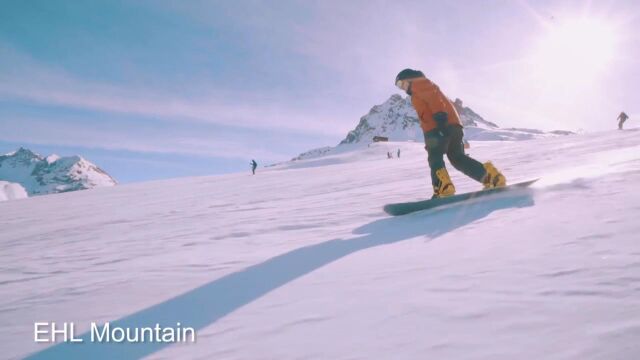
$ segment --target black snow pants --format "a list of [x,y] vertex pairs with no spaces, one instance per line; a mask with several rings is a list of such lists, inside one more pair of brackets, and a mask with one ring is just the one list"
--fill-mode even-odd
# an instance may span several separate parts
[[465,154],[463,140],[463,131],[461,125],[447,125],[441,129],[437,128],[428,132],[424,133],[425,144],[425,148],[428,153],[428,161],[431,172],[432,184],[435,185],[439,183],[436,173],[437,170],[445,167],[444,156],[446,154],[452,166],[466,175],[482,183],[482,181],[486,174],[483,164]]
[[621,130],[623,129],[623,125],[626,120],[627,119],[621,119],[619,120],[618,129]]

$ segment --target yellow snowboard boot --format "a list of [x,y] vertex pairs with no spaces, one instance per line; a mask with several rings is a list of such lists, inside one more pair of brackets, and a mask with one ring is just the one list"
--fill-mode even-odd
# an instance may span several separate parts
[[446,168],[441,168],[436,171],[436,175],[439,181],[437,185],[434,185],[434,193],[432,198],[438,198],[450,196],[455,194],[455,188],[450,178]]
[[491,162],[486,162],[484,166],[486,173],[484,180],[483,179],[484,189],[488,189],[506,186],[506,179],[503,174],[498,171]]

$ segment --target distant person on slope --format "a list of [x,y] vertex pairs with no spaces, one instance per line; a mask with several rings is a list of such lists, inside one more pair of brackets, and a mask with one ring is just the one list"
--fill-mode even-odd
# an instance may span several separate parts
[[401,152],[401,151],[399,148],[397,151],[397,157],[400,158]]
[[252,160],[250,164],[251,166],[253,176],[254,174],[255,176],[255,171],[257,167],[257,162],[254,160]]
[[455,188],[445,167],[444,156],[446,154],[451,164],[466,175],[482,183],[485,189],[506,186],[506,178],[489,161],[483,164],[465,154],[464,150],[462,126],[458,114],[450,100],[442,93],[438,86],[425,77],[421,71],[409,69],[405,69],[398,74],[395,80],[395,85],[410,95],[412,104],[418,114],[425,141],[425,148],[428,153],[428,162],[430,167],[433,190],[433,198],[450,196],[455,194]]
[[627,114],[625,112],[621,112],[618,117],[617,120],[619,120],[618,127],[619,130],[621,130],[623,129],[623,125],[625,121],[629,118]]

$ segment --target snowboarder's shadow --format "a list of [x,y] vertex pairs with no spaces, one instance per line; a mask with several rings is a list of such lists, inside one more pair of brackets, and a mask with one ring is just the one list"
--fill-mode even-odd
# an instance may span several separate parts
[[[456,229],[485,217],[496,210],[532,206],[534,202],[531,190],[508,195],[490,198],[471,204],[462,204],[441,210],[433,210],[399,217],[383,218],[355,229],[353,233],[362,236],[351,239],[335,239],[293,250],[237,272],[222,277],[163,302],[141,310],[126,317],[110,322],[111,327],[133,328],[154,327],[158,324],[162,327],[176,327],[176,323],[199,330],[209,326],[228,314],[297,279],[335,261],[362,250],[418,237],[432,240]],[[90,333],[85,333],[80,336],[85,342],[78,344],[61,343],[34,354],[29,359],[138,359],[158,351],[171,344],[158,342],[132,343],[90,343]]]
[[388,244],[424,235],[425,239],[432,240],[465,225],[485,217],[494,211],[502,209],[527,207],[534,205],[533,196],[533,190],[527,189],[516,193],[502,194],[472,202],[464,202],[441,209],[428,210],[397,217],[385,218],[362,226],[354,230],[354,234],[366,234],[370,241],[376,244]]

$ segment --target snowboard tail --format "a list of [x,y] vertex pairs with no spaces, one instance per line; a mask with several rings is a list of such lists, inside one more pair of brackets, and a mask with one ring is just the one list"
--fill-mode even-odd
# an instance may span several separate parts
[[458,203],[494,194],[502,193],[519,189],[524,189],[540,179],[534,179],[527,181],[521,182],[503,187],[460,194],[447,197],[412,202],[408,202],[388,204],[384,206],[384,210],[387,214],[395,216],[407,214],[418,211],[431,209],[446,205]]

